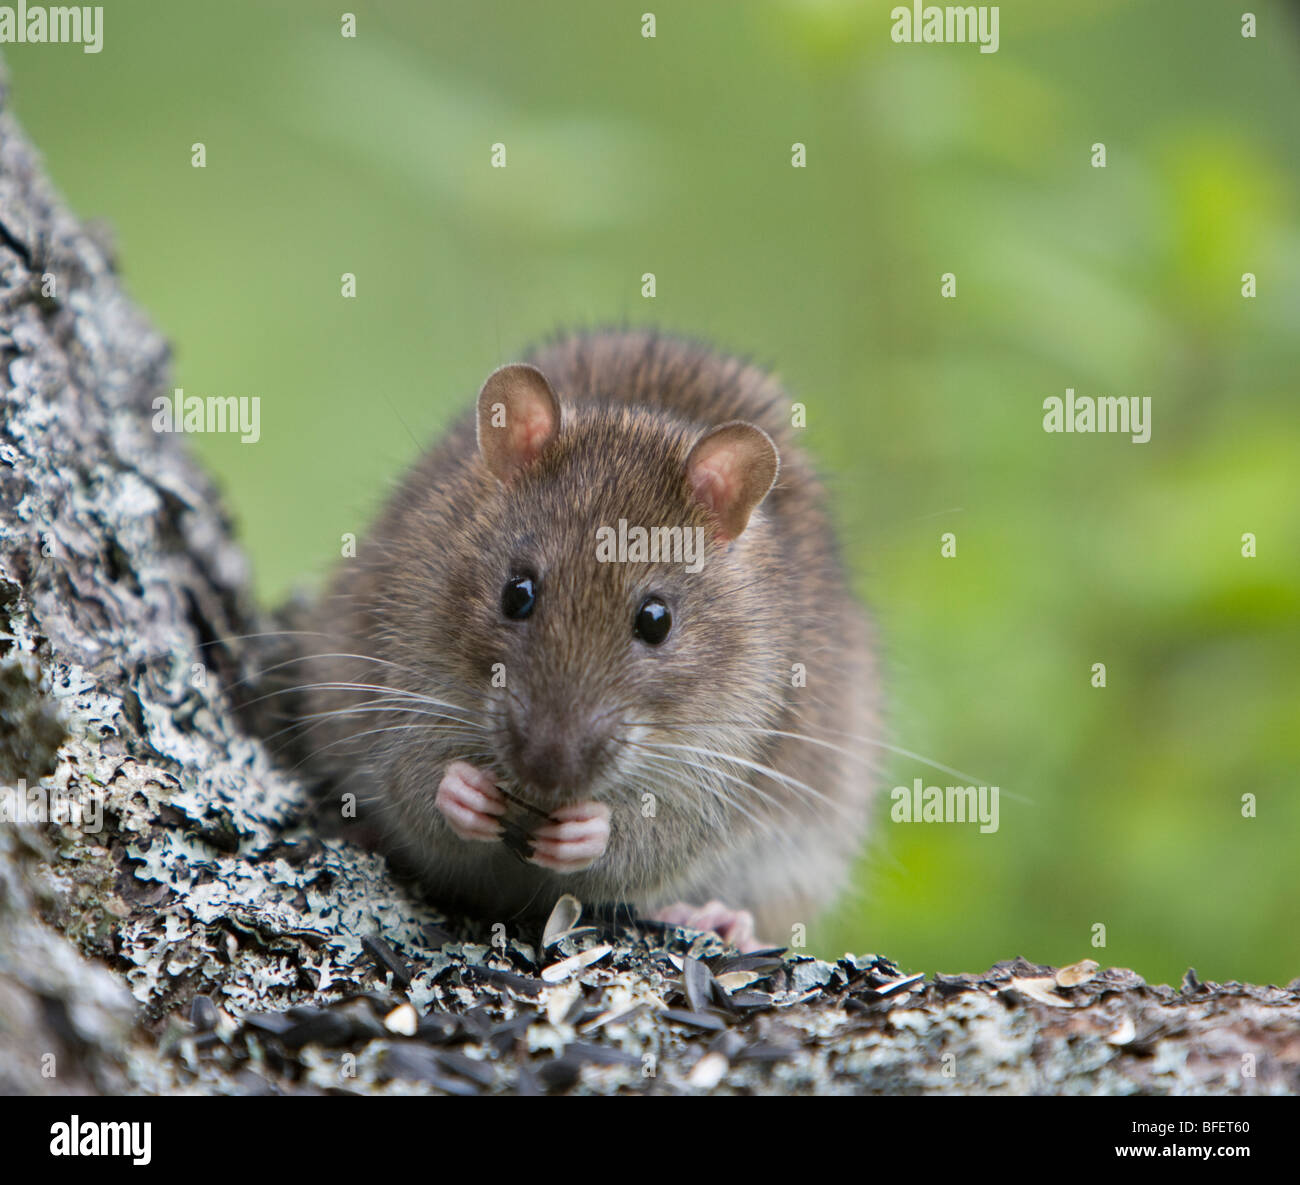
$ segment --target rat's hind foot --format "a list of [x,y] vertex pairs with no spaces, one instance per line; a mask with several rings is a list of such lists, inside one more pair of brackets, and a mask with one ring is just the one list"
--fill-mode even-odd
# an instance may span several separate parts
[[698,930],[712,931],[742,952],[763,949],[765,945],[755,935],[755,919],[749,911],[731,909],[716,899],[700,906],[677,902],[652,914],[654,920]]
[[507,809],[506,800],[487,773],[466,762],[458,761],[448,766],[435,798],[435,804],[457,836],[464,840],[491,841],[499,840],[502,835],[501,817]]
[[563,873],[576,872],[590,865],[605,851],[610,836],[610,813],[608,807],[594,800],[564,807],[551,814],[549,820],[532,833],[532,862],[552,871]]

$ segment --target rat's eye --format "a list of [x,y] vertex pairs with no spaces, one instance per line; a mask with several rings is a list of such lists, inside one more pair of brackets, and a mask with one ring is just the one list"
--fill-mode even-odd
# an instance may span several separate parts
[[523,620],[531,614],[536,602],[536,584],[534,578],[527,576],[512,577],[504,586],[501,599],[501,608],[504,615],[511,620]]
[[658,645],[666,639],[670,631],[672,623],[671,614],[667,606],[659,597],[647,597],[640,607],[634,622],[634,632],[641,640],[651,645]]

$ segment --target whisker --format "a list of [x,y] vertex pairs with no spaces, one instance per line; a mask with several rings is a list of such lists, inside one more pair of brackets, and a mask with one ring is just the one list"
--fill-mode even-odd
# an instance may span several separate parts
[[[870,767],[874,765],[867,757],[819,738],[783,730],[763,728],[744,724],[731,720],[699,720],[691,722],[623,721],[626,726],[670,728],[677,730],[702,730],[711,725],[751,733],[799,740],[828,749]],[[966,782],[985,785],[991,784],[988,780],[926,757],[910,749],[887,742],[883,738],[862,736],[818,725],[828,732],[865,745],[881,749],[916,761]],[[1009,797],[1023,801],[1032,801],[1003,791]]]
[[387,685],[368,684],[337,680],[297,684],[272,691],[248,701],[249,706],[274,697],[314,690],[359,691],[367,691],[378,692],[435,707],[444,707],[466,712],[471,710],[451,701],[445,701],[429,695]]
[[693,753],[744,766],[772,779],[783,782],[792,788],[805,792],[830,807],[843,810],[843,806],[808,784],[767,766],[730,754],[697,746],[686,746],[673,743],[660,741],[658,742],[636,742],[640,744],[648,744],[660,748],[669,748]]
[[[297,731],[308,732],[329,720],[355,715],[399,713],[433,719],[451,721],[484,732],[489,730],[480,722],[445,713],[431,712],[422,707],[392,706],[401,702],[386,698],[366,702],[360,705],[323,711],[296,716],[290,724],[265,737],[265,741],[270,742],[289,732]],[[313,722],[305,727],[307,721]]]
[[[678,785],[687,794],[703,789],[713,794],[729,806],[740,812],[757,825],[765,822],[747,809],[738,799],[723,788],[698,781],[688,782],[680,779]],[[762,796],[762,792],[741,780],[718,770],[682,759],[647,753],[646,759],[675,772],[681,764],[734,781],[746,789],[753,790]],[[656,788],[652,785],[650,793],[657,793]],[[783,805],[774,801],[772,805]]]
[[[749,792],[758,796],[770,806],[780,810],[792,819],[797,817],[792,807],[748,780],[711,765],[701,765],[680,757],[660,755],[661,759],[680,764],[707,772],[715,773]],[[767,767],[754,766],[765,776],[778,780],[785,777],[778,772]],[[827,804],[834,807],[847,816],[851,813],[841,804],[829,800]],[[734,760],[729,755],[716,754],[724,761]],[[807,787],[802,783],[797,784],[815,794],[812,787]],[[735,805],[740,805],[729,799]]]
[[295,770],[308,761],[341,744],[345,744],[370,736],[393,732],[403,732],[408,734],[440,732],[454,740],[456,736],[455,731],[444,725],[420,725],[406,724],[386,726],[367,730],[336,739],[324,745],[314,748],[310,754],[290,768]]

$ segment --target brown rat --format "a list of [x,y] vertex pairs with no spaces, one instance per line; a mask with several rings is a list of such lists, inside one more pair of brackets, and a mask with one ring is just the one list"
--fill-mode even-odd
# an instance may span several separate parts
[[[756,945],[750,911],[765,938],[788,941],[790,924],[810,921],[843,885],[864,835],[871,792],[877,685],[867,624],[842,575],[822,489],[793,439],[789,395],[762,370],[699,345],[649,333],[608,332],[567,337],[488,377],[475,411],[418,460],[315,612],[323,656],[312,659],[309,737],[317,768],[380,822],[394,850],[441,900],[496,918],[544,914],[564,891],[586,902],[623,902],[667,920],[711,927],[744,947]],[[639,527],[661,546],[648,557]]]

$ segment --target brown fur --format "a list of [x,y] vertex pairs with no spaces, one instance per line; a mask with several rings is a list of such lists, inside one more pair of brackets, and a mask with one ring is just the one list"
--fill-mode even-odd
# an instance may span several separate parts
[[[438,897],[495,917],[542,913],[566,890],[587,902],[622,901],[643,909],[714,897],[755,912],[763,936],[785,940],[792,922],[808,922],[839,891],[864,835],[871,788],[871,746],[848,738],[876,733],[876,679],[867,627],[844,582],[820,487],[789,427],[789,396],[759,369],[687,343],[643,332],[568,336],[528,358],[547,377],[563,408],[559,436],[507,486],[494,479],[477,450],[471,415],[419,460],[321,602],[315,627],[330,637],[321,650],[369,655],[397,666],[345,659],[315,659],[312,681],[360,681],[451,702],[466,725],[378,708],[318,720],[309,732],[317,767],[381,817],[392,842]],[[618,524],[716,526],[683,477],[686,458],[703,431],[731,420],[749,421],[767,431],[780,453],[779,479],[736,540],[711,544],[703,570],[692,576],[679,564],[597,563],[595,529]],[[546,809],[593,796],[611,807],[611,837],[606,854],[584,871],[563,876],[521,863],[501,845],[459,841],[432,804],[443,770],[458,757],[494,769],[504,787]],[[513,777],[510,716],[532,736],[589,736],[590,784],[563,788],[541,798]],[[703,745],[809,785],[814,794],[739,763],[717,763],[676,749],[665,752],[731,775],[649,761],[638,742]],[[523,564],[539,577],[538,607],[528,621],[508,622],[500,611],[501,585]],[[649,647],[632,636],[633,615],[648,593],[663,595],[673,609],[673,630],[662,646]],[[360,707],[383,693],[321,690],[313,697],[316,712]],[[826,744],[766,736],[745,727],[803,734]],[[791,686],[794,663],[807,665],[807,687]],[[490,686],[495,663],[505,665],[507,689]]]

